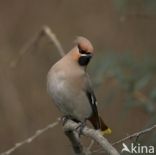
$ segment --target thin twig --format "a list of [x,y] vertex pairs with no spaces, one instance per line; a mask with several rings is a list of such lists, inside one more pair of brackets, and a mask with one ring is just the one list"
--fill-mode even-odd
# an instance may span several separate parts
[[16,58],[17,59],[12,60],[9,65],[10,65],[11,68],[15,68],[20,60],[21,60],[22,57],[34,47],[36,46],[34,45],[37,45],[41,38],[44,38],[42,37],[47,36],[51,42],[52,43],[55,45],[58,51],[62,58],[65,54],[65,53],[59,41],[56,36],[48,26],[44,26],[29,42],[25,45],[26,46],[21,49],[23,50],[21,50]]
[[26,144],[30,143],[42,134],[46,132],[48,130],[53,128],[59,124],[59,120],[46,126],[45,128],[37,130],[32,136],[20,142],[16,143],[13,147],[2,153],[0,153],[0,155],[9,155],[14,151],[18,149],[20,147],[21,147]]
[[[141,136],[142,135],[147,133],[155,129],[156,129],[156,124],[148,128],[134,133],[128,136],[117,141],[111,144],[113,145],[113,146],[126,141],[128,140],[136,137],[136,138]],[[93,151],[94,153],[99,152],[97,153],[102,152],[103,152],[103,149],[101,148],[98,149]]]
[[[138,132],[134,133],[133,134],[115,142],[112,144],[111,144],[97,131],[93,129],[87,128],[89,127],[84,127],[83,131],[82,129],[82,134],[91,138],[92,138],[92,142],[91,144],[86,151],[84,147],[83,149],[82,146],[79,140],[78,138],[73,144],[75,148],[80,145],[81,145],[80,149],[81,147],[80,153],[78,154],[82,154],[81,150],[83,150],[83,155],[89,154],[90,152],[90,146],[91,146],[93,145],[93,139],[97,142],[102,146],[102,149],[101,148],[92,152],[96,153],[94,152],[101,152],[99,151],[104,150],[107,152],[112,151],[112,146],[110,145],[115,145],[125,141],[129,139],[131,139],[147,133],[155,129],[156,127],[156,125],[154,125],[151,127]],[[38,137],[44,133],[48,130],[53,128],[57,125],[59,124],[60,119],[57,119],[59,120],[46,126],[45,128],[37,130],[32,136],[20,142],[16,143],[13,147],[2,153],[0,153],[0,155],[9,155],[16,150],[26,144],[28,144],[30,143]],[[66,124],[65,122],[64,128],[65,132],[72,131],[76,133],[78,131],[76,130],[79,125],[79,124],[74,122],[70,120],[68,120]],[[70,139],[72,142],[74,141]],[[79,141],[79,143],[77,143],[78,141]],[[75,144],[77,145],[74,145]],[[114,151],[114,148],[113,149]]]
[[53,33],[51,29],[47,26],[44,26],[43,29],[43,31],[45,34],[56,47],[62,58],[65,54],[65,52],[59,41],[56,36],[55,33]]
[[39,31],[27,44],[23,47],[22,48],[19,52],[15,59],[11,60],[10,64],[8,65],[12,68],[15,68],[23,56],[35,46],[39,41],[41,37],[42,35],[43,37],[43,31]]
[[133,138],[138,137],[153,130],[156,129],[156,124],[154,125],[153,126],[138,132],[134,133],[131,135],[117,141],[111,144],[114,145],[115,145],[125,141]]
[[92,146],[93,146],[95,141],[93,140],[92,139],[88,147],[87,146],[87,150],[91,150]]

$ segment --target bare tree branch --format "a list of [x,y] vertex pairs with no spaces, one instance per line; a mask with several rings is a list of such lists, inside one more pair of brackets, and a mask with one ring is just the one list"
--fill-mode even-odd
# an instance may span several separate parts
[[59,41],[56,36],[48,26],[44,26],[43,29],[43,31],[47,37],[49,37],[50,40],[56,47],[62,58],[65,54],[65,52]]
[[156,129],[156,124],[154,125],[153,126],[148,128],[135,133],[134,133],[131,135],[119,140],[111,144],[114,145],[115,145],[128,140],[133,138],[138,137],[153,130]]
[[[99,149],[92,152],[98,152],[102,151],[102,152],[106,151],[108,154],[113,155],[119,155],[119,154],[114,147],[111,146],[114,145],[115,145],[125,141],[129,139],[131,139],[147,133],[153,131],[155,128],[156,130],[156,125],[154,125],[151,127],[138,132],[134,133],[133,134],[115,142],[112,144],[109,143],[106,138],[103,137],[99,131],[89,128],[86,126],[83,128],[82,133],[84,136],[88,136],[89,137],[93,140],[97,142],[102,148]],[[79,124],[74,122],[71,120],[67,120],[67,121],[64,125],[64,130],[66,135],[67,135],[71,142],[76,155],[90,155],[91,153],[90,148],[91,150],[90,146],[86,149],[81,143],[78,134],[79,131],[77,129],[79,126]],[[2,153],[0,153],[0,155],[9,155],[16,150],[26,144],[28,144],[35,140],[36,138],[40,136],[48,130],[53,128],[59,124],[60,120],[60,118],[59,117],[57,121],[46,126],[45,128],[37,130],[34,135],[20,142],[16,143],[13,147]],[[93,145],[93,141],[92,140],[91,146]]]
[[[154,130],[155,128],[156,130],[156,124],[148,128],[134,133],[128,136],[117,141],[111,144],[113,145],[113,146],[126,141],[130,139],[137,138],[144,134],[145,134]],[[103,149],[101,148],[99,149],[92,151],[96,153],[97,151],[98,153],[102,151],[103,153]]]
[[35,133],[35,134],[28,138],[20,142],[16,143],[13,147],[6,151],[2,153],[0,153],[0,155],[9,155],[16,150],[26,144],[30,143],[42,134],[46,132],[48,130],[53,128],[59,124],[59,121],[57,121],[55,122],[51,124],[50,124],[44,128],[42,129],[37,130]]
[[[72,144],[74,150],[76,154],[77,155],[91,155],[91,151],[82,146],[79,137],[79,132],[80,131],[76,130],[79,126],[80,124],[75,122],[71,120],[67,120],[65,124],[64,125],[64,129],[65,133],[68,137]],[[85,126],[82,131],[82,134],[91,138],[92,139],[94,139],[97,143],[101,145],[102,147],[108,154],[113,155],[119,155],[119,154],[113,146],[103,137],[99,131],[89,128],[86,126]],[[44,133],[48,130],[53,128],[59,124],[60,120],[60,118],[57,118],[59,119],[55,122],[49,125],[42,129],[37,130],[34,135],[20,142],[16,143],[13,147],[2,153],[0,153],[0,155],[9,155],[16,150],[26,144],[28,144],[35,140],[38,137]],[[91,144],[93,145],[92,142]]]
[[[119,155],[119,154],[115,148],[111,145],[105,137],[103,137],[101,133],[100,132],[100,131],[89,128],[86,125],[82,130],[82,134],[91,138],[95,140],[109,155]],[[67,120],[64,125],[64,130],[65,132],[70,131],[76,131],[76,130],[79,126],[79,124],[74,122],[71,120]],[[84,154],[84,152],[79,152],[79,154],[82,153],[80,154]],[[73,144],[75,143],[76,144],[73,140],[72,143]],[[81,143],[77,143],[78,145]]]
[[74,152],[78,155],[88,155],[86,151],[85,151],[83,146],[80,141],[80,139],[77,133],[71,130],[67,130],[69,131],[64,131],[66,135],[69,139],[72,145]]
[[10,65],[11,68],[15,68],[20,60],[21,60],[22,57],[34,47],[36,46],[34,45],[37,45],[41,38],[44,38],[42,37],[47,36],[51,42],[52,43],[55,45],[60,55],[63,56],[65,55],[65,53],[59,41],[56,36],[48,26],[44,26],[29,42],[25,45],[26,46],[21,49],[23,50],[21,50],[16,58],[17,59],[12,60],[9,65]]
[[88,147],[87,146],[87,150],[89,150],[90,151],[95,142],[96,141],[92,140],[91,141]]

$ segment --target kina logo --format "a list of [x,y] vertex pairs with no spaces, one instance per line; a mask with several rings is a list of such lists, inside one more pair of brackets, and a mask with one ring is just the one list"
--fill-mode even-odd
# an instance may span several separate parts
[[156,150],[155,152],[155,147],[151,145],[152,146],[145,146],[145,145],[130,143],[132,144],[128,147],[125,143],[122,143],[123,148],[122,148],[121,152],[127,152],[131,154],[135,154],[133,153],[138,154],[155,154]]

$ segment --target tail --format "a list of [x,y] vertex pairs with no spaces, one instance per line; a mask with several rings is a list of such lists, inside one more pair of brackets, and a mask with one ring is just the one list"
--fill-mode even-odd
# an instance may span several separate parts
[[96,130],[100,129],[102,133],[102,135],[109,134],[113,133],[112,132],[110,128],[106,125],[100,116],[97,118],[98,117],[94,117],[94,114],[93,116],[89,118],[89,120],[93,126]]

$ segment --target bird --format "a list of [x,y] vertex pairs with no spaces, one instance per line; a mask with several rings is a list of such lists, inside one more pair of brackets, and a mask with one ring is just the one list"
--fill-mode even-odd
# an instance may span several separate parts
[[64,117],[65,116],[76,122],[84,123],[88,120],[96,130],[100,130],[102,134],[102,135],[107,134],[111,134],[111,130],[104,122],[99,114],[97,107],[97,102],[89,75],[87,71],[87,67],[90,61],[94,54],[94,49],[92,44],[87,38],[80,36],[79,35],[74,42],[74,47],[51,67],[47,75],[47,89],[49,94],[52,98],[54,103],[62,113]]

